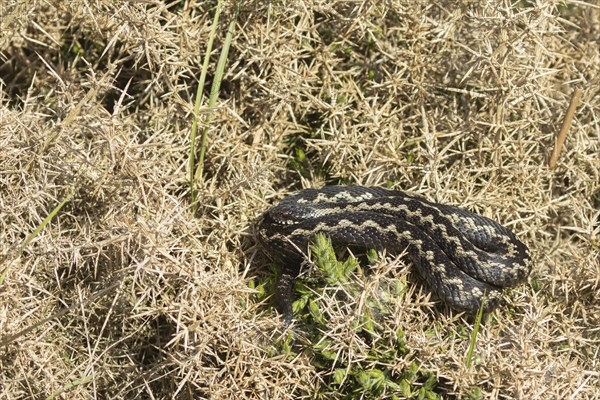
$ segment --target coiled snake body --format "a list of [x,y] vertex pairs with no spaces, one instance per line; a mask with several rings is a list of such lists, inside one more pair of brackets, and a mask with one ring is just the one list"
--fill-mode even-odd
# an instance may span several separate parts
[[267,254],[283,267],[276,294],[283,308],[286,324],[291,320],[291,290],[310,243],[316,233],[321,232],[329,236],[335,246],[359,247],[367,249],[384,250],[390,255],[397,255],[405,251],[419,273],[434,293],[452,308],[476,313],[485,299],[484,312],[489,312],[498,306],[502,289],[515,286],[526,278],[531,268],[531,262],[527,247],[510,231],[493,220],[457,207],[435,203],[403,192],[376,187],[348,186],[329,186],[319,189],[307,189],[284,199],[264,213],[257,225],[257,237]]

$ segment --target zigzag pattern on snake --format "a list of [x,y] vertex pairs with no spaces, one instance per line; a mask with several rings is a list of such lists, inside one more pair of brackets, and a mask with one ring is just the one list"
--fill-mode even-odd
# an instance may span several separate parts
[[437,296],[454,309],[476,312],[485,300],[484,312],[489,312],[498,307],[502,288],[513,287],[526,280],[531,268],[531,261],[527,247],[512,232],[493,220],[457,207],[432,202],[404,192],[376,187],[350,186],[330,186],[319,189],[307,189],[286,198],[263,214],[257,225],[257,238],[268,255],[283,267],[276,294],[283,310],[287,325],[291,320],[291,295],[294,279],[298,275],[301,263],[305,260],[309,244],[319,231],[330,237],[334,246],[353,247],[386,251],[388,255],[398,255],[405,251],[419,274]]

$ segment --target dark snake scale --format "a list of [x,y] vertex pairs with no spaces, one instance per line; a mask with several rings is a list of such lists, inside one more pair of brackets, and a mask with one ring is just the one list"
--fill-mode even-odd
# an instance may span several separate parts
[[403,192],[375,187],[349,186],[331,186],[318,189],[307,189],[286,198],[263,214],[257,225],[257,238],[267,254],[283,268],[276,295],[284,313],[286,324],[292,319],[291,299],[293,283],[307,254],[309,244],[320,231],[330,237],[334,246],[384,250],[389,255],[398,255],[405,251],[421,276],[434,293],[452,308],[472,312],[477,312],[485,298],[484,312],[490,312],[498,306],[503,288],[514,287],[525,280],[531,268],[531,261],[527,247],[510,231],[493,220],[457,207],[435,203]]

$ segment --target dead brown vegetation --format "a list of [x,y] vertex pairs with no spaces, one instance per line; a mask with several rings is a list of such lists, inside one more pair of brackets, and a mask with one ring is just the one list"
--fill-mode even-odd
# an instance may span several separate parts
[[[301,187],[338,183],[394,186],[442,202],[457,204],[499,220],[517,233],[532,249],[535,265],[528,284],[507,293],[507,302],[482,325],[475,350],[476,364],[466,369],[464,359],[472,323],[430,300],[415,281],[412,296],[399,302],[385,329],[404,331],[408,353],[394,366],[400,371],[412,362],[437,375],[441,395],[463,398],[479,387],[485,399],[599,399],[600,255],[599,225],[600,191],[600,9],[597,2],[462,2],[344,1],[314,0],[243,2],[218,105],[210,127],[204,178],[198,187],[202,204],[196,216],[190,213],[187,164],[193,98],[215,4],[211,2],[149,0],[144,2],[3,0],[0,4],[0,269],[10,268],[0,290],[0,399],[41,399],[62,391],[58,398],[310,398],[322,385],[321,374],[301,351],[295,358],[278,351],[282,320],[269,308],[259,304],[249,282],[259,283],[267,274],[267,261],[253,245],[250,228],[256,217],[277,199]],[[555,170],[548,169],[548,160],[574,89],[582,88],[581,100]],[[64,197],[73,197],[18,258],[16,249]],[[338,349],[360,355],[363,349],[342,329],[330,334],[340,342]],[[216,46],[222,40],[233,3],[225,6]],[[377,270],[393,273],[386,261]]]

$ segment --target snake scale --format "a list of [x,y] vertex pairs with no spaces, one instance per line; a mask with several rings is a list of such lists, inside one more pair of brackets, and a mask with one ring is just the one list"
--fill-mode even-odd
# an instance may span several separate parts
[[512,232],[493,220],[454,206],[435,203],[404,192],[376,187],[352,186],[329,186],[319,189],[306,189],[284,199],[264,213],[257,224],[257,238],[269,257],[282,266],[282,272],[276,290],[276,296],[283,310],[286,324],[292,319],[291,299],[293,283],[307,254],[308,248],[316,233],[321,232],[330,237],[334,246],[383,250],[389,255],[398,255],[404,252],[432,291],[453,309],[476,312],[485,300],[484,312],[492,311],[499,305],[502,289],[515,286],[524,281],[531,270],[531,260],[527,247]]

